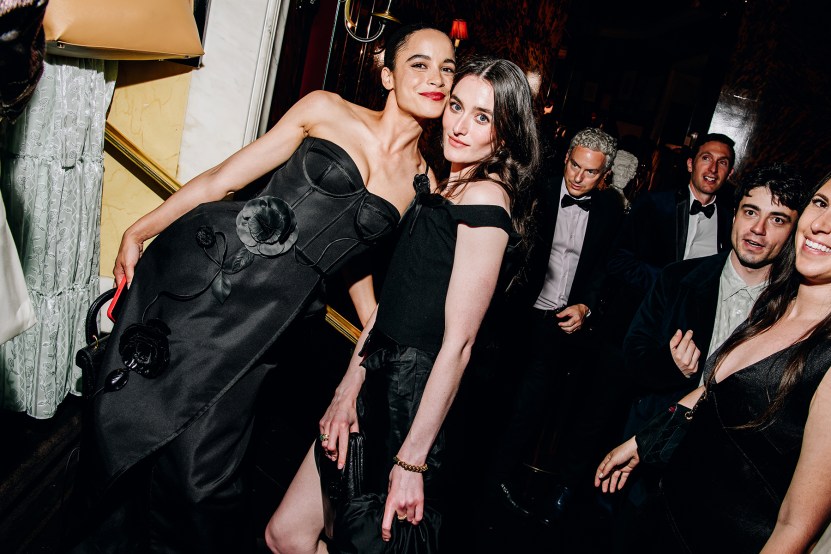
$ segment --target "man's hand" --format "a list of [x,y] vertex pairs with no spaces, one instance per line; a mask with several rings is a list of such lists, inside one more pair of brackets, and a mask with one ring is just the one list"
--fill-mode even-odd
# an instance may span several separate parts
[[589,312],[589,308],[584,304],[577,304],[567,307],[557,314],[557,317],[562,320],[558,324],[561,329],[567,334],[571,334],[581,329]]
[[698,363],[701,353],[695,344],[692,339],[693,331],[689,330],[684,334],[679,328],[670,340],[669,345],[670,350],[673,360],[678,368],[686,378],[691,378],[698,370]]

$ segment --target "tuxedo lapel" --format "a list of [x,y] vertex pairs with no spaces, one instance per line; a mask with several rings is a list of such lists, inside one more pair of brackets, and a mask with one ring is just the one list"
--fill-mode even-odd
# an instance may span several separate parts
[[676,193],[675,220],[676,239],[675,244],[676,249],[674,261],[680,261],[684,259],[689,221],[689,187],[685,187]]
[[598,243],[604,240],[608,240],[604,231],[609,222],[608,214],[606,212],[605,207],[606,207],[599,194],[597,194],[589,214],[584,241],[582,246],[581,253],[576,270],[575,279],[575,283],[580,276],[581,268],[593,265],[593,254],[603,250],[598,247]]

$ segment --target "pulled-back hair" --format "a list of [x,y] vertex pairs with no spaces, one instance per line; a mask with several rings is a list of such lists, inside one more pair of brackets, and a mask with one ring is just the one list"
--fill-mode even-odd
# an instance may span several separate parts
[[[458,67],[454,80],[454,88],[464,77],[473,76],[486,81],[493,89],[494,105],[493,114],[494,148],[492,153],[475,164],[461,180],[453,183],[455,189],[469,182],[485,180],[496,182],[507,192],[511,203],[511,216],[514,229],[522,236],[523,246],[527,246],[529,239],[528,233],[532,209],[531,180],[539,164],[540,150],[538,132],[533,110],[532,95],[526,76],[516,64],[507,60],[489,56],[477,55],[466,60]],[[440,191],[445,190],[448,185],[446,180],[438,185]]]
[[391,32],[385,41],[384,52],[384,66],[391,70],[395,70],[395,60],[398,53],[406,44],[412,34],[422,30],[429,29],[443,32],[430,25],[421,22],[404,25]]
[[[714,380],[717,368],[734,349],[759,334],[768,330],[787,313],[790,302],[796,297],[802,278],[795,266],[796,257],[795,236],[797,225],[794,226],[789,238],[771,265],[770,274],[770,281],[755,303],[745,326],[741,327],[726,340],[719,351],[715,360],[714,369],[708,377],[708,386]],[[801,380],[806,362],[811,352],[825,341],[831,340],[831,313],[814,326],[806,330],[802,338],[792,351],[778,386],[777,392],[767,410],[754,420],[737,428],[753,428],[771,423],[785,403],[789,394]],[[809,200],[820,188],[831,180],[831,171],[813,189],[807,199],[800,208],[800,214]]]
[[750,191],[755,188],[764,187],[768,189],[775,202],[797,211],[801,210],[807,201],[808,187],[794,166],[782,163],[774,163],[772,164],[758,167],[743,175],[735,191],[735,207],[739,206],[743,198],[749,195]]

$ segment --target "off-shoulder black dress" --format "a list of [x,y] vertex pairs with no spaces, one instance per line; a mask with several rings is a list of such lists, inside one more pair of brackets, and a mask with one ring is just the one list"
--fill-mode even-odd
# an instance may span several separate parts
[[[502,207],[490,205],[456,205],[439,195],[429,193],[424,177],[422,188],[399,226],[397,239],[381,295],[375,324],[365,344],[363,365],[367,371],[361,402],[364,412],[359,420],[366,439],[366,489],[371,494],[382,495],[387,492],[393,456],[397,454],[412,424],[419,406],[445,331],[445,304],[455,255],[458,226],[500,228],[510,236],[500,274],[502,283],[510,270],[520,237],[513,232],[510,215]],[[446,437],[443,425],[425,460],[429,468],[424,475],[426,506],[425,521],[414,529],[411,524],[394,521],[393,540],[411,540],[397,537],[396,533],[415,531],[420,536],[421,552],[433,552],[440,542],[431,534],[446,495]],[[382,552],[385,544],[378,541],[383,503],[352,505],[336,522],[334,543],[330,548],[337,552]],[[351,537],[337,536],[345,529],[363,536]]]

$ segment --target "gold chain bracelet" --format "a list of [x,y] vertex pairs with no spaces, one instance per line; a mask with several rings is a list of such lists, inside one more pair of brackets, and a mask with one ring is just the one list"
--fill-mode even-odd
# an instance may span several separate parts
[[398,456],[393,456],[393,462],[400,467],[407,471],[418,473],[423,473],[427,471],[428,467],[426,463],[422,465],[413,465],[405,462],[398,458]]

